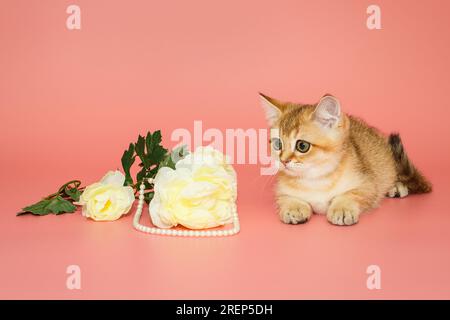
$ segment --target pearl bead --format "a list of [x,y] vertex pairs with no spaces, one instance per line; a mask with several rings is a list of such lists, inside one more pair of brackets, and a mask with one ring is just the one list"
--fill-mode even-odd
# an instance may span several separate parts
[[145,184],[141,184],[140,187],[141,190],[145,189]]
[[[140,224],[139,221],[143,210],[145,195],[144,197],[145,189],[145,185],[141,184],[139,188],[139,199],[135,214],[133,221],[133,226],[138,230],[147,233],[161,235],[177,236],[204,237],[230,236],[239,233],[240,229],[240,223],[238,215],[236,208],[232,208],[232,214],[233,220],[232,229],[220,230],[180,230],[164,229],[153,227],[148,227]],[[153,179],[149,179],[149,183],[153,183]]]

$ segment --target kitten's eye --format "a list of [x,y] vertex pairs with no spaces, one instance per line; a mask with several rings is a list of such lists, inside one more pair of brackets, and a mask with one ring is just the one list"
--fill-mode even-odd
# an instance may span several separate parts
[[272,146],[275,151],[280,151],[282,148],[282,144],[281,139],[277,138],[271,138],[271,142]]
[[296,145],[296,150],[302,153],[305,153],[309,151],[311,145],[310,144],[310,143],[303,140],[297,140]]

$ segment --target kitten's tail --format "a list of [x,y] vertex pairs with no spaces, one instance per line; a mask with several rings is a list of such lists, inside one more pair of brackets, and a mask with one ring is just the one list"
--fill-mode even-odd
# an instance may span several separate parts
[[388,142],[391,148],[394,158],[396,165],[398,180],[407,186],[409,193],[427,193],[432,191],[432,185],[418,170],[411,162],[408,157],[405,151],[399,135],[400,134],[394,133],[389,135]]

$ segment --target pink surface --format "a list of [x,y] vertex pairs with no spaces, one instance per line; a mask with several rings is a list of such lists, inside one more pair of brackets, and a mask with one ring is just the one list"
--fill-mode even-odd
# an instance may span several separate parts
[[[450,90],[449,1],[376,1],[382,12],[382,30],[367,30],[366,9],[373,1],[84,1],[26,1],[4,0],[0,14],[0,141],[1,147],[0,298],[363,298],[450,298],[450,217],[448,206],[450,145],[449,106],[447,94]],[[193,129],[193,120],[202,120],[204,128],[266,128],[264,117],[258,101],[258,91],[283,99],[315,103],[327,91],[340,98],[345,111],[362,117],[385,132],[400,131],[410,156],[435,185],[433,194],[384,201],[381,206],[352,227],[334,227],[321,215],[304,225],[283,225],[278,219],[273,206],[271,178],[259,175],[259,165],[236,165],[239,181],[239,208],[242,232],[231,238],[197,239],[172,238],[142,234],[131,228],[132,215],[111,223],[98,223],[86,220],[79,214],[39,217],[30,216],[14,217],[18,209],[53,191],[61,184],[73,177],[91,183],[101,178],[106,171],[120,167],[120,156],[130,141],[149,130],[162,129],[165,145],[172,146],[170,135],[175,128]],[[81,6],[82,30],[70,31],[65,28],[66,7],[73,2]],[[372,264],[379,265],[382,271],[381,290],[367,290],[366,285],[366,267]],[[80,265],[82,290],[66,289],[66,267],[72,264]]]

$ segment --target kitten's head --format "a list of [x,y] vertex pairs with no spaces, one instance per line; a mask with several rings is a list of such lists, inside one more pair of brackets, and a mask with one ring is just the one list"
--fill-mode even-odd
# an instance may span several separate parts
[[288,175],[293,176],[316,178],[326,174],[335,169],[343,154],[343,146],[348,130],[348,119],[341,111],[340,104],[336,98],[330,95],[326,95],[315,105],[306,105],[282,102],[264,95],[260,94],[262,105],[265,111],[267,120],[271,128],[271,144],[272,154],[279,163],[281,172]]

